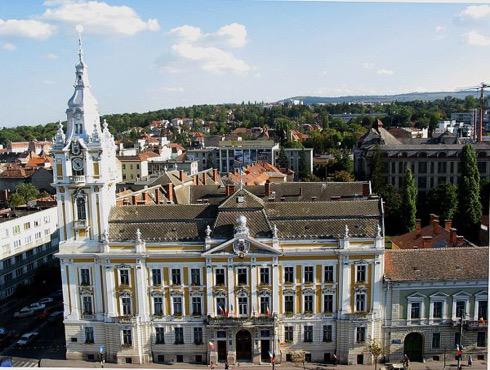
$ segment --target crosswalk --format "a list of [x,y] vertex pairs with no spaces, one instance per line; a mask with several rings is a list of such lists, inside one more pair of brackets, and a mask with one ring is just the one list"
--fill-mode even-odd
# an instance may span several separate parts
[[12,363],[13,367],[38,367],[38,361],[36,360],[27,360],[17,359],[13,359]]

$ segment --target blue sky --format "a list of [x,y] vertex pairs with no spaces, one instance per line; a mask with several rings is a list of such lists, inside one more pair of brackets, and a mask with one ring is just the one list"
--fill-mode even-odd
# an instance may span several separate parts
[[271,101],[295,95],[336,96],[354,94],[373,94],[460,89],[490,80],[490,5],[461,4],[360,3],[272,1],[152,1],[148,0],[86,1],[73,0],[17,1],[0,0],[0,126],[43,123],[64,118],[66,103],[72,92],[77,45],[76,25],[82,24],[85,56],[89,69],[91,84],[102,114],[120,112],[142,112],[161,108],[195,104],[252,101]]

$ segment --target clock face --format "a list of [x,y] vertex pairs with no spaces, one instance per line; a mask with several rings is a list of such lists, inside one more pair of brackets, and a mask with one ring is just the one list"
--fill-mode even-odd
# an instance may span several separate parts
[[72,166],[73,170],[78,171],[79,171],[83,170],[84,164],[83,166],[83,162],[81,158],[74,158],[72,161]]

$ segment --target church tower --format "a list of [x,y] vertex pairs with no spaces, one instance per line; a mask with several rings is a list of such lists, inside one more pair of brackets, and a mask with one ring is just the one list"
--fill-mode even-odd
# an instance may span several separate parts
[[97,102],[90,89],[87,66],[84,60],[82,45],[80,36],[79,41],[78,63],[75,68],[75,76],[74,93],[68,101],[67,116],[67,130],[65,135],[61,122],[55,137],[52,150],[55,162],[54,171],[54,185],[57,192],[58,216],[61,242],[73,242],[87,244],[94,244],[104,239],[108,228],[108,218],[111,207],[115,205],[115,189],[117,181],[116,160],[114,139],[105,120],[101,128]]

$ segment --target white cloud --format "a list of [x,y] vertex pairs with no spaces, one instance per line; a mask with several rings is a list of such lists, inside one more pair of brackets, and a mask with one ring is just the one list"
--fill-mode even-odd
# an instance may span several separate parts
[[374,67],[374,63],[368,62],[364,62],[361,64],[362,68],[367,69],[372,69]]
[[490,44],[490,37],[484,35],[475,30],[469,32],[464,35],[465,37],[466,42],[470,45],[477,46],[489,46]]
[[462,16],[470,18],[477,20],[482,19],[488,17],[490,18],[490,5],[473,5],[466,7],[461,13]]
[[48,53],[44,55],[45,57],[46,58],[52,60],[58,59],[58,55],[57,55],[53,53]]
[[[196,65],[204,71],[215,73],[231,72],[236,73],[244,73],[249,71],[253,68],[243,60],[236,57],[232,52],[226,49],[233,48],[240,48],[244,47],[247,41],[247,32],[245,26],[237,23],[233,23],[221,27],[216,32],[210,33],[205,33],[198,27],[185,25],[171,29],[169,34],[175,37],[176,41],[172,46],[173,53],[179,60],[188,62]],[[170,63],[163,68],[169,72],[175,72],[179,70],[178,63]]]
[[16,46],[15,45],[11,43],[6,42],[2,44],[1,48],[4,50],[8,51],[12,51],[16,50]]
[[4,20],[0,19],[0,36],[5,36],[24,37],[36,39],[46,39],[50,37],[56,30],[56,26],[40,21],[36,20],[26,19],[10,19]]
[[169,92],[177,92],[181,93],[184,92],[184,88],[182,87],[171,87],[164,86],[159,89],[160,91]]
[[87,33],[109,34],[116,34],[130,36],[143,31],[156,31],[160,28],[158,20],[154,19],[143,20],[131,7],[123,6],[110,5],[104,2],[94,1],[81,2],[69,1],[50,1],[44,5],[53,7],[46,10],[42,17],[46,19],[57,21],[74,25],[82,25]]
[[394,71],[393,70],[381,68],[376,71],[377,74],[382,75],[393,75],[394,73]]
[[445,31],[445,27],[441,25],[439,25],[435,27],[435,32],[438,33],[443,33]]

